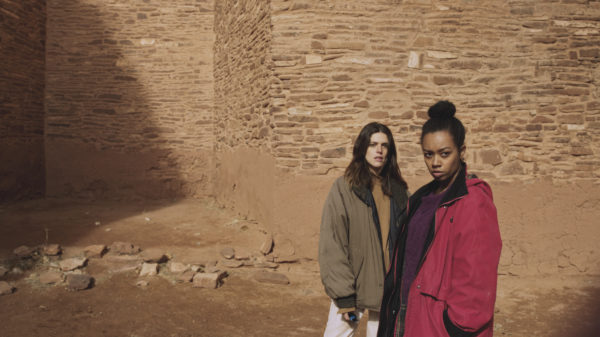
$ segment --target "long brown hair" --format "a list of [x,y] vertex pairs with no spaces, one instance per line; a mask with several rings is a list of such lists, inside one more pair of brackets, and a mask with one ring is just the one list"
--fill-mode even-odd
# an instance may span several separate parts
[[368,148],[370,144],[372,135],[379,132],[383,133],[387,136],[389,143],[386,162],[379,175],[382,180],[382,190],[387,195],[391,195],[391,183],[395,182],[407,189],[407,184],[403,178],[397,163],[397,154],[394,140],[390,129],[386,126],[377,122],[371,122],[363,127],[356,140],[353,147],[353,156],[352,160],[346,169],[344,175],[348,183],[352,186],[363,187],[371,189],[372,185],[372,175],[365,157]]

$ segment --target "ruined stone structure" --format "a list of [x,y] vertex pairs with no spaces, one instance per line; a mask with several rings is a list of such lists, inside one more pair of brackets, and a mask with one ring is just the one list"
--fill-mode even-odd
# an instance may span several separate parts
[[[276,233],[276,242],[294,247],[298,253],[314,258],[321,206],[332,180],[342,172],[351,157],[352,141],[364,123],[377,120],[390,126],[398,143],[399,163],[413,190],[429,179],[421,158],[418,136],[429,105],[440,99],[453,100],[467,129],[467,159],[469,170],[490,181],[495,191],[505,243],[502,266],[509,273],[600,272],[594,237],[589,235],[597,213],[600,166],[600,102],[598,85],[600,53],[600,2],[585,0],[497,1],[421,0],[222,0],[133,1],[121,0],[50,0],[46,2],[30,0],[23,6],[9,0],[2,3],[1,55],[10,62],[1,66],[0,154],[12,161],[2,167],[0,184],[9,195],[41,193],[44,182],[47,196],[137,197],[181,197],[214,195],[221,203],[263,223],[268,231]],[[14,34],[11,29],[20,24],[30,28],[29,34]],[[47,30],[45,48],[39,43]]]
[[1,1],[0,7],[0,201],[33,196],[39,197],[44,195],[44,113],[43,100],[45,59],[44,54],[46,8],[43,1]]

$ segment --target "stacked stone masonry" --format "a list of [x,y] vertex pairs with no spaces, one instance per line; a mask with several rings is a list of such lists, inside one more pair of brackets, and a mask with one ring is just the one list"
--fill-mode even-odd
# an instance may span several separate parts
[[212,151],[214,142],[213,123],[213,85],[212,66],[214,37],[212,0],[142,1],[113,0],[109,1],[49,0],[48,5],[48,29],[46,89],[46,142],[49,195],[93,193],[119,194],[128,192],[145,196],[200,195],[207,193],[212,162],[203,152]]
[[268,149],[268,140],[273,126],[270,109],[271,102],[270,87],[274,78],[272,70],[273,66],[270,53],[272,37],[269,2],[261,0],[249,0],[245,1],[217,1],[215,9],[215,64],[214,68],[215,88],[215,132],[216,142],[215,147],[217,151],[242,145]]
[[598,86],[600,53],[600,2],[596,1],[384,1],[294,1],[272,0],[271,5],[273,75],[270,108],[274,127],[270,140],[270,150],[280,167],[302,174],[323,174],[334,168],[344,168],[350,159],[353,138],[365,123],[378,120],[391,126],[398,144],[400,164],[406,175],[426,175],[422,164],[418,139],[420,125],[425,121],[427,108],[437,100],[448,99],[456,103],[458,116],[468,128],[468,161],[472,170],[487,178],[524,179],[547,176],[557,179],[600,177],[600,102]]
[[44,192],[44,153],[43,140],[44,110],[43,106],[45,26],[46,12],[45,2],[40,0],[14,1],[5,0],[0,3],[0,84],[0,201],[35,196],[42,196]]

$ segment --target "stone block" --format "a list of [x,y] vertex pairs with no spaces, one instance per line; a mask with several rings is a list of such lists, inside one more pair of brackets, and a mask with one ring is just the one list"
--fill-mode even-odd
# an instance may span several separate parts
[[263,255],[267,255],[268,254],[272,251],[273,245],[273,238],[271,234],[267,234],[263,239],[263,241],[260,247],[260,251]]
[[222,272],[220,273],[197,273],[193,278],[193,287],[204,288],[214,289],[220,286],[222,282],[222,280],[226,275],[226,273]]
[[76,269],[83,268],[89,260],[87,258],[79,257],[73,257],[75,258],[70,258],[63,260],[59,262],[59,266],[62,271],[72,271]]
[[502,163],[502,158],[499,151],[495,149],[484,149],[479,152],[481,159],[484,164],[490,164],[496,166]]
[[13,293],[15,289],[12,285],[7,282],[3,281],[0,281],[0,296],[4,295],[8,295]]
[[433,78],[433,82],[437,85],[445,85],[454,84],[463,85],[464,81],[460,78],[451,76],[434,76]]
[[106,253],[107,249],[106,245],[102,245],[101,244],[97,245],[91,245],[84,248],[84,255],[89,258],[100,258]]
[[49,244],[47,245],[43,245],[42,248],[43,255],[54,256],[61,254],[62,250],[61,246],[58,244]]
[[89,288],[93,286],[94,279],[89,275],[85,274],[70,274],[66,276],[67,290],[77,291],[84,290]]
[[186,264],[178,262],[171,262],[169,267],[171,272],[171,273],[178,274],[184,273],[186,271],[190,269],[190,266]]
[[143,263],[139,275],[140,277],[149,276],[154,276],[158,274],[158,263]]
[[224,247],[220,252],[221,256],[227,259],[231,259],[234,258],[235,254],[235,250],[231,247]]
[[14,249],[13,252],[16,256],[23,259],[30,258],[35,254],[37,253],[37,247],[29,247],[25,245],[23,245]]
[[261,271],[257,271],[254,275],[254,279],[259,282],[264,283],[272,284],[287,285],[291,282],[290,281],[286,275],[279,273],[275,272]]
[[341,158],[345,157],[346,153],[346,151],[345,147],[341,147],[337,148],[324,150],[320,152],[320,156],[324,158]]

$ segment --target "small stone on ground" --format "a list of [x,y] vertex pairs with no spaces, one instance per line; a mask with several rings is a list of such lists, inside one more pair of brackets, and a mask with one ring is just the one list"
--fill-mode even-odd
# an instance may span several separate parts
[[63,260],[59,262],[60,269],[63,271],[71,271],[79,268],[84,267],[88,260],[87,258],[82,258],[74,257],[76,258],[71,258]]
[[84,249],[84,253],[86,257],[91,258],[100,258],[106,253],[107,249],[106,245],[90,245]]
[[132,255],[136,254],[140,252],[140,248],[130,243],[126,242],[115,242],[110,246],[110,251],[115,254],[124,255]]
[[15,288],[9,284],[10,283],[4,281],[0,281],[0,296],[2,295],[6,295],[11,294],[14,292]]
[[290,283],[289,279],[284,275],[279,273],[273,272],[261,271],[257,271],[254,275],[255,280],[262,283],[268,283],[275,284],[286,285]]
[[43,255],[54,256],[61,254],[62,250],[61,246],[58,244],[47,244],[49,245],[43,245],[42,247]]
[[78,291],[87,289],[91,287],[93,282],[93,278],[89,275],[85,274],[70,274],[66,276],[67,287],[68,289]]
[[162,250],[154,248],[150,248],[152,249],[145,250],[140,254],[144,261],[150,263],[162,263],[167,262],[168,258],[164,252]]
[[157,275],[158,271],[158,264],[156,263],[143,263],[142,266],[139,276],[152,276]]
[[223,248],[220,253],[224,258],[228,259],[232,259],[235,255],[235,251],[234,249],[230,247],[225,247],[227,248]]

